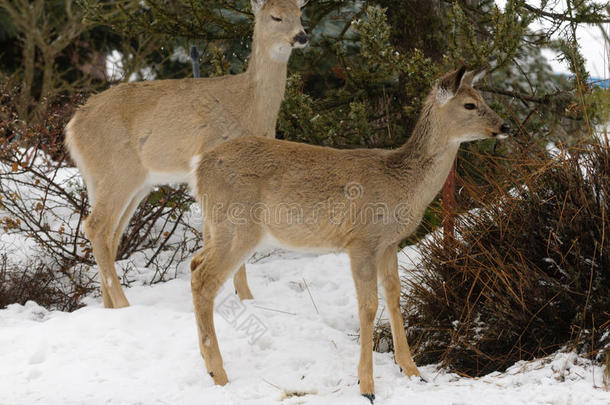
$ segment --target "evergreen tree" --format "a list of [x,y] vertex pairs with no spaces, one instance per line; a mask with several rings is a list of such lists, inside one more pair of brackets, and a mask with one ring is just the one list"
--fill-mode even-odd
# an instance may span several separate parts
[[[333,0],[312,0],[303,10],[303,22],[311,37],[310,45],[291,56],[286,96],[278,119],[277,138],[338,147],[395,147],[405,142],[414,125],[428,90],[441,73],[463,65],[471,69],[486,68],[489,73],[480,87],[491,106],[511,123],[516,141],[522,143],[573,142],[583,137],[582,128],[591,125],[586,118],[587,76],[574,32],[578,24],[609,21],[604,5],[591,1],[569,0],[565,13],[553,12],[555,4],[544,0],[539,8],[520,0],[508,0],[502,10],[491,0],[381,0],[377,1]],[[187,76],[191,74],[185,50],[193,43],[202,50],[201,71],[203,76],[240,73],[247,66],[253,18],[248,0],[122,0],[111,2],[81,0],[91,19],[112,28],[115,32],[154,38],[163,45],[148,61],[158,78]],[[510,154],[510,143],[498,143],[491,140],[464,147],[458,160],[458,173],[484,184],[478,173],[490,155]],[[541,51],[544,46],[559,51],[574,74],[574,80],[553,74]],[[549,27],[547,33],[534,32],[531,25],[543,18]]]

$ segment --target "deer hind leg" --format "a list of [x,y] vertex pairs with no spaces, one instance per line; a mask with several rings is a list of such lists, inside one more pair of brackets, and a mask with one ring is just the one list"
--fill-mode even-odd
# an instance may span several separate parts
[[[245,263],[242,263],[238,271],[234,274],[233,281],[235,290],[240,300],[244,300],[253,299],[253,296],[250,290],[247,282],[246,269]],[[209,227],[204,226],[204,236],[203,234],[204,243],[210,238],[209,233]],[[195,269],[196,265],[195,263],[199,261],[198,253],[196,253],[192,260],[191,265],[191,269]]]
[[101,182],[97,184],[95,193],[96,197],[91,213],[87,219],[84,226],[86,235],[90,239],[94,256],[99,267],[100,281],[105,308],[117,308],[130,306],[123,291],[114,266],[116,255],[115,234],[122,215],[128,207],[136,192],[142,187],[145,177],[143,170],[136,168],[130,168],[128,177],[124,174],[115,176],[110,176],[112,183]]
[[407,376],[419,376],[420,374],[415,363],[412,358],[405,332],[400,306],[400,293],[401,287],[398,273],[397,252],[397,246],[390,246],[383,254],[380,269],[380,278],[385,291],[386,301],[389,314],[394,348],[394,354],[396,362]]
[[239,239],[248,234],[247,238],[252,238],[252,232],[242,230],[238,233],[226,226],[219,230],[212,230],[211,237],[205,241],[204,248],[195,255],[191,263],[191,284],[199,341],[200,350],[208,372],[216,384],[225,385],[228,381],[219,349],[214,325],[213,312],[215,296],[222,285],[245,259],[255,246],[252,239]]
[[235,274],[233,280],[235,290],[240,300],[244,300],[253,299],[253,296],[249,288],[247,280],[246,270],[246,266],[242,263],[239,269]]
[[366,256],[359,252],[350,253],[350,257],[352,273],[356,289],[360,322],[360,344],[361,346],[358,373],[361,394],[366,397],[372,402],[374,398],[374,391],[373,368],[372,358],[374,321],[378,306],[377,279],[376,263],[372,254]]

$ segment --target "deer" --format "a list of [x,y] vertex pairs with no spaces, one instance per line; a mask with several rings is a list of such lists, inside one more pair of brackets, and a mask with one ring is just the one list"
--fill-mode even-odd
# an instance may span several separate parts
[[461,68],[444,75],[434,85],[426,99],[412,134],[402,146],[393,150],[375,149],[339,149],[257,137],[244,137],[221,144],[201,155],[196,170],[196,190],[205,218],[203,229],[204,246],[191,260],[191,285],[200,349],[208,373],[219,386],[228,382],[215,331],[213,315],[215,294],[245,258],[262,246],[295,250],[344,252],[348,254],[357,297],[360,326],[360,353],[358,373],[361,394],[373,402],[374,392],[372,357],[374,319],[378,308],[378,280],[384,288],[393,339],[395,361],[407,377],[420,376],[408,345],[400,309],[400,285],[397,260],[398,244],[416,230],[427,207],[438,193],[449,173],[461,143],[490,138],[504,139],[511,129],[486,103],[474,85],[485,73]]
[[[94,257],[98,265],[104,308],[117,308],[129,306],[115,269],[114,262],[122,233],[138,205],[154,186],[170,183],[180,183],[194,181],[192,174],[198,158],[203,151],[232,138],[255,135],[275,138],[275,126],[285,91],[288,61],[293,49],[305,47],[309,40],[301,24],[301,9],[308,0],[250,0],[255,19],[251,56],[245,73],[211,78],[197,78],[123,83],[91,97],[74,115],[65,128],[65,145],[84,180],[92,208],[84,226],[85,233],[90,240]],[[234,278],[235,288],[240,299],[252,298],[247,282],[244,264]]]

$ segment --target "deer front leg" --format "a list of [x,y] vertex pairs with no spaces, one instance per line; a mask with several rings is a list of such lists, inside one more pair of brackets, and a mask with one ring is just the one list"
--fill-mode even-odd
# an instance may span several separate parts
[[401,287],[398,274],[397,253],[397,246],[391,246],[385,251],[380,268],[380,274],[385,293],[387,306],[389,314],[393,340],[395,361],[407,376],[421,376],[415,363],[412,358],[409,346],[407,340],[400,308],[400,291]]
[[374,321],[376,314],[378,305],[377,282],[376,266],[372,260],[372,256],[367,257],[363,257],[350,254],[352,273],[356,289],[360,322],[360,356],[358,372],[361,394],[370,400],[372,404],[375,397],[374,392],[373,366],[372,359]]
[[246,268],[245,264],[242,264],[238,271],[235,274],[233,279],[235,290],[240,300],[254,299],[249,287],[247,281]]

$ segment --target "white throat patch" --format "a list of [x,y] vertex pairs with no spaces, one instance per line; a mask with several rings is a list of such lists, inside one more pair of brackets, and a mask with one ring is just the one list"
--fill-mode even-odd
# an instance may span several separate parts
[[488,137],[483,134],[471,133],[467,133],[462,136],[461,139],[457,140],[458,143],[475,141],[478,140],[487,139]]
[[269,55],[271,59],[277,62],[286,62],[289,60],[292,48],[289,44],[283,43],[277,43],[272,45],[269,51]]
[[443,88],[438,88],[436,96],[437,100],[441,106],[445,105],[446,103],[454,97],[454,94],[450,91]]

